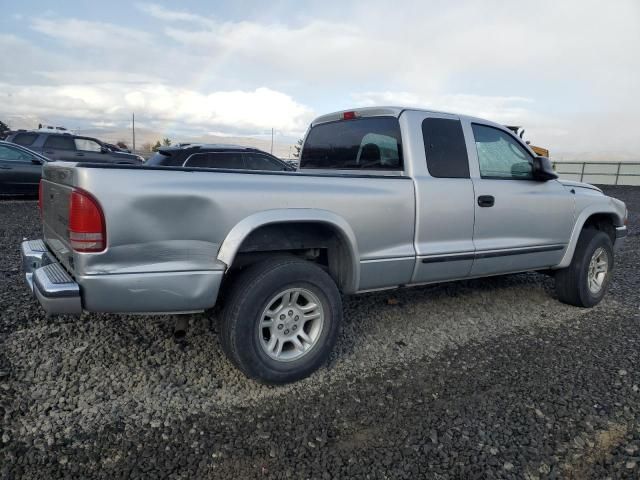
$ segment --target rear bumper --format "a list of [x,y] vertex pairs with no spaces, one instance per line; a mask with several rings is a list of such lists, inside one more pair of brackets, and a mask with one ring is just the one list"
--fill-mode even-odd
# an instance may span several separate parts
[[23,241],[21,245],[22,263],[26,283],[45,311],[49,314],[80,314],[82,310],[81,298],[79,285],[72,278],[47,250],[46,246],[42,240]]
[[79,314],[83,311],[113,313],[147,313],[151,314],[172,313],[189,313],[203,311],[215,305],[220,285],[224,274],[222,270],[112,274],[86,275],[77,275],[75,279],[71,277],[48,249],[42,240],[22,241],[21,248],[22,262],[26,283],[48,314]]

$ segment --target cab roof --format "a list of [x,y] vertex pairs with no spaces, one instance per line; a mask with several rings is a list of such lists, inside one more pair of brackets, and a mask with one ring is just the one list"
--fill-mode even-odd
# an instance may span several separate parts
[[506,129],[503,125],[484,119],[455,113],[423,108],[400,106],[379,106],[377,107],[367,107],[347,109],[323,115],[318,117],[312,121],[311,126],[315,126],[319,124],[343,120],[345,112],[355,112],[356,116],[360,118],[383,116],[390,116],[398,118],[404,111],[414,111],[448,115],[456,117],[459,119],[464,119],[494,126],[502,129]]

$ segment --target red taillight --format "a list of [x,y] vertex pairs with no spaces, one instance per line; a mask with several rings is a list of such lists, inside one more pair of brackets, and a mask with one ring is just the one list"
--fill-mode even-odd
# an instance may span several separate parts
[[356,118],[357,116],[355,111],[347,111],[343,112],[343,119],[346,120],[351,120]]
[[69,209],[69,237],[71,246],[75,251],[82,252],[98,252],[104,250],[106,245],[106,238],[104,218],[102,211],[96,200],[87,193],[79,190],[74,190],[71,194]]
[[41,216],[42,216],[43,210],[43,185],[42,180],[39,181],[38,198],[38,205]]

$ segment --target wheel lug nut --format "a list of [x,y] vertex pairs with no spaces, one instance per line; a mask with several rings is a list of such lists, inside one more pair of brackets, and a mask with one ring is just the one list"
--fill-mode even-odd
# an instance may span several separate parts
[[277,328],[280,330],[282,330],[284,326],[282,325],[284,324],[279,324]]
[[281,314],[280,317],[281,320],[284,320],[286,318],[284,314]]
[[294,312],[291,310],[289,310],[288,313],[289,316],[292,316]]
[[297,314],[294,319],[296,321],[300,320],[299,319],[299,317]]
[[284,331],[284,334],[287,335],[289,334],[289,330],[288,329]]
[[292,328],[294,330],[298,329],[297,328],[297,325],[294,324]]

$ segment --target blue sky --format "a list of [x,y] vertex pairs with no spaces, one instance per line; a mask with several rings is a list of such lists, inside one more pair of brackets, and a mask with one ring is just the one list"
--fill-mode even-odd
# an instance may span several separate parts
[[0,1],[0,118],[18,127],[38,121],[75,127],[111,128],[126,127],[134,109],[141,125],[170,135],[218,133],[238,135],[260,135],[274,128],[285,138],[298,138],[314,116],[338,109],[377,104],[402,104],[478,115],[504,123],[525,125],[530,139],[568,157],[589,155],[637,159],[640,141],[635,128],[635,116],[640,104],[640,3],[634,0],[610,2],[584,1],[387,1],[257,2],[253,1],[111,2]]

